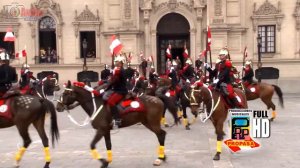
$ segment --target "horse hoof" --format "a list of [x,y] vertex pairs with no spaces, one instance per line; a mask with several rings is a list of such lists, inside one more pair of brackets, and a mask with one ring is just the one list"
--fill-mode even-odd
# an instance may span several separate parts
[[164,124],[165,127],[169,127],[169,125],[168,124]]
[[166,156],[163,157],[165,158],[159,158],[154,161],[153,165],[156,166],[160,166],[162,163],[163,162],[167,161],[166,160]]
[[44,167],[45,168],[50,168],[49,164],[50,166],[50,162],[46,162],[46,163]]
[[102,164],[101,168],[107,168],[109,163],[106,159],[99,159],[99,160]]
[[272,117],[270,120],[271,122],[274,121],[275,118]]
[[216,161],[220,160],[220,153],[216,153],[213,159],[214,160]]
[[190,130],[190,128],[188,124],[185,128],[187,129],[185,130]]

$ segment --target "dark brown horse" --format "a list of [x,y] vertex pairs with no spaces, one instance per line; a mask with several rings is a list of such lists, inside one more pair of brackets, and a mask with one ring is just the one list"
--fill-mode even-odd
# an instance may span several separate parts
[[34,89],[33,94],[38,96],[42,98],[46,98],[47,100],[47,93],[51,93],[55,91],[59,91],[60,89],[60,87],[56,78],[51,76],[48,76],[46,77],[41,81],[33,86]]
[[[215,90],[211,91],[209,88],[205,87],[195,87],[191,92],[190,98],[191,108],[192,113],[196,115],[198,114],[198,107],[199,109],[201,102],[205,105],[207,113],[208,111],[209,113],[209,118],[212,122],[215,128],[215,132],[217,135],[217,152],[214,157],[213,159],[216,160],[220,160],[220,156],[222,149],[222,143],[223,137],[225,134],[223,130],[223,124],[227,117],[229,107],[225,100],[219,91]],[[241,100],[241,104],[242,104],[244,108],[247,108],[247,101],[246,97],[242,91],[243,90],[237,89],[235,88],[234,90]]]
[[[281,90],[277,85],[273,85],[265,83],[254,83],[256,84],[252,84],[246,89],[244,85],[243,84],[241,85],[246,94],[247,100],[254,100],[258,98],[259,98],[266,104],[267,108],[268,109],[272,108],[272,116],[270,120],[273,121],[276,117],[276,107],[272,101],[272,97],[275,91],[279,98],[280,105],[282,108],[284,107],[283,94]],[[248,89],[249,88],[251,89]]]
[[39,98],[35,96],[29,95],[21,95],[19,96],[14,96],[10,97],[5,100],[7,107],[11,113],[11,117],[6,117],[0,116],[0,128],[6,128],[11,126],[16,125],[17,128],[23,140],[23,147],[19,149],[15,157],[16,162],[18,166],[24,153],[30,144],[31,140],[28,131],[29,126],[32,124],[36,129],[42,141],[44,147],[45,157],[46,162],[44,168],[48,168],[51,160],[49,149],[49,145],[48,138],[45,132],[44,126],[45,122],[45,116],[48,111],[51,115],[51,127],[52,143],[54,147],[55,140],[58,140],[59,136],[59,130],[57,124],[57,119],[56,115],[55,106],[48,100]]
[[[111,142],[110,131],[112,128],[112,117],[110,109],[103,101],[101,96],[95,97],[88,91],[81,87],[76,86],[72,86],[70,80],[67,86],[60,99],[56,107],[57,111],[61,112],[66,109],[73,108],[72,105],[77,102],[80,104],[85,111],[91,118],[91,123],[94,129],[97,129],[96,134],[90,145],[92,157],[100,161],[102,165],[101,167],[104,168],[108,167],[108,165],[112,160],[112,147]],[[160,121],[164,107],[163,102],[159,98],[151,96],[144,95],[139,98],[144,106],[145,111],[141,112],[130,112],[125,115],[121,113],[122,123],[121,127],[127,127],[140,122],[147,128],[156,134],[159,142],[158,159],[154,163],[154,165],[160,165],[162,161],[166,159],[164,152],[164,145],[166,133],[162,128],[161,130]],[[96,145],[100,140],[104,136],[107,150],[107,159],[102,159],[96,149]]]

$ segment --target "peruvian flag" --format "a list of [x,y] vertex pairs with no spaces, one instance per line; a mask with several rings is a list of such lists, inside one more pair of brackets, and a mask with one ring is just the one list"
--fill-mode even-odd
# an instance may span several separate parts
[[166,57],[170,59],[172,58],[171,51],[171,44],[169,44],[167,49],[166,50]]
[[148,62],[153,62],[153,56],[151,56],[153,55],[149,56],[148,60],[150,61]]
[[27,53],[25,49],[20,52],[16,53],[16,58],[25,57],[27,56]]
[[141,58],[144,56],[143,51],[141,51],[139,57],[140,55],[140,59]]
[[15,37],[12,32],[12,29],[10,28],[8,28],[4,38],[4,41],[8,42],[12,42],[15,41]]
[[211,49],[211,30],[209,26],[207,26],[207,50],[210,51]]
[[119,38],[118,40],[114,34],[111,38],[111,43],[110,48],[109,46],[112,55],[116,54],[115,55],[120,53],[120,52],[123,47],[123,46],[120,41]]
[[188,50],[185,44],[184,49],[183,55],[185,59],[189,58],[189,55]]
[[202,54],[199,56],[204,58],[206,54],[206,50],[204,50],[200,53]]

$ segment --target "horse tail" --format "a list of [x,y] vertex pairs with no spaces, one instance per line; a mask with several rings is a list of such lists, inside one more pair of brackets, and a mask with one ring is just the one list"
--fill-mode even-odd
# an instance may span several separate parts
[[283,109],[284,107],[283,94],[280,88],[281,87],[279,87],[276,85],[272,85],[274,88],[277,95],[278,95],[280,104]]
[[46,99],[42,99],[42,103],[47,110],[47,112],[50,112],[51,116],[51,127],[50,132],[51,130],[52,144],[54,148],[55,146],[55,141],[58,141],[59,137],[59,131],[57,121],[57,117],[55,107],[52,102]]

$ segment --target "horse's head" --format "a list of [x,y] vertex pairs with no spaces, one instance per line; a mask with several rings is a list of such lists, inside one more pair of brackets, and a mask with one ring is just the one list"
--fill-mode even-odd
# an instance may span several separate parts
[[193,114],[193,115],[197,116],[198,114],[199,109],[200,105],[204,100],[203,87],[193,87],[190,91],[189,97],[190,101],[190,105],[191,111]]
[[58,112],[62,112],[66,109],[69,109],[69,106],[75,103],[76,101],[76,94],[73,89],[73,87],[70,81],[68,81],[62,94],[60,97],[60,99],[56,102],[58,102],[56,108],[56,109]]
[[43,82],[45,89],[49,89],[51,92],[54,91],[59,91],[60,89],[60,85],[59,87],[58,81],[55,76],[50,76],[52,75],[45,77],[43,80]]

